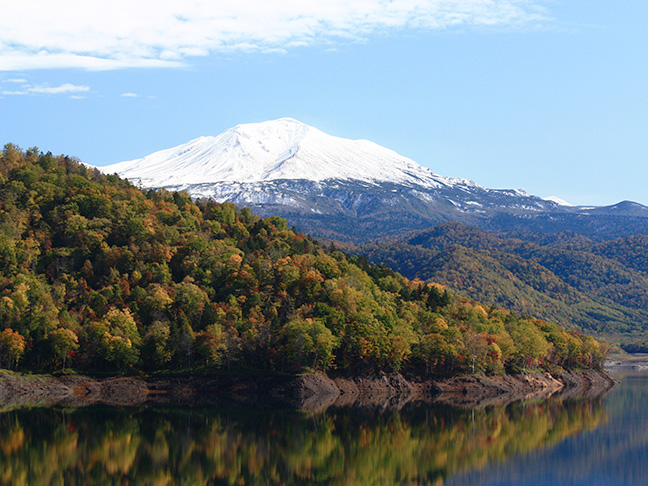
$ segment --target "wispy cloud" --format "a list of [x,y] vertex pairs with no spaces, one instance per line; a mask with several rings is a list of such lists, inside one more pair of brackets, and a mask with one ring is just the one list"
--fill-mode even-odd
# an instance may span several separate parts
[[121,94],[122,97],[127,97],[134,98],[138,97],[138,94],[130,92],[126,92]]
[[19,2],[5,2],[0,20],[0,71],[59,68],[80,68],[92,70],[104,70],[137,67],[182,67],[188,58],[235,51],[272,52],[316,44],[330,44],[338,41],[362,39],[375,32],[409,29],[445,29],[460,26],[466,27],[522,25],[544,19],[544,13],[536,0],[297,0],[239,0],[235,1],[177,0],[99,0],[84,2],[73,0],[26,0]]
[[75,85],[68,83],[57,86],[48,86],[46,85],[32,86],[28,84],[24,85],[20,90],[8,90],[2,91],[2,95],[25,95],[48,94],[71,94],[87,92],[91,89],[87,86],[79,85]]
[[0,92],[0,94],[7,96],[14,96],[25,95],[30,94],[26,91],[18,91],[4,90]]
[[53,94],[60,94],[71,93],[86,92],[91,89],[87,86],[74,85],[69,83],[66,83],[61,85],[53,87],[45,86],[37,86],[28,88],[28,91],[32,93]]

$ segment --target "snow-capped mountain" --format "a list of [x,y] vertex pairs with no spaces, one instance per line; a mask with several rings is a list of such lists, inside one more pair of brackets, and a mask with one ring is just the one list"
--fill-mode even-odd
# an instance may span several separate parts
[[143,158],[98,168],[106,173],[115,173],[143,187],[186,191],[194,198],[212,198],[219,202],[229,201],[241,206],[250,206],[257,214],[283,216],[301,230],[312,234],[341,240],[358,241],[432,226],[445,221],[455,221],[487,229],[559,231],[583,224],[582,215],[599,218],[632,216],[648,228],[648,208],[622,205],[608,212],[605,208],[580,208],[567,205],[562,201],[542,199],[520,190],[487,189],[468,179],[444,177],[393,151],[366,140],[352,140],[331,136],[291,118],[236,126],[215,137],[201,137],[179,146],[156,152]]
[[472,181],[442,177],[391,150],[366,140],[350,140],[326,134],[317,129],[289,117],[267,122],[239,125],[215,137],[205,136],[176,147],[159,151],[140,159],[123,162],[101,168],[108,173],[114,173],[147,187],[175,187],[224,182],[263,182],[281,180],[293,180],[322,181],[336,179],[379,183],[388,182],[422,186],[428,188],[457,185],[475,186]]

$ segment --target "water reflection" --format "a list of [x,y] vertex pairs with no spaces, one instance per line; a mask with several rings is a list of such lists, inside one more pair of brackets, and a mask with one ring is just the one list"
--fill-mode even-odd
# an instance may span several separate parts
[[614,376],[620,383],[605,396],[604,403],[608,419],[602,422],[599,427],[587,433],[568,435],[564,441],[559,441],[555,447],[539,449],[529,453],[513,456],[508,461],[469,471],[455,476],[448,481],[449,485],[510,486],[523,484],[529,486],[545,486],[558,484],[576,486],[591,486],[648,485],[648,406],[648,372],[618,374]]
[[595,428],[607,419],[602,398],[577,401],[550,401],[532,404],[514,404],[507,407],[470,410],[462,410],[443,407],[412,407],[397,411],[370,409],[332,409],[319,413],[241,409],[206,410],[89,408],[76,410],[42,409],[9,411],[0,415],[0,485],[98,484],[179,485],[263,485],[284,484],[359,485],[440,484],[457,472],[475,468],[560,441],[581,431]]

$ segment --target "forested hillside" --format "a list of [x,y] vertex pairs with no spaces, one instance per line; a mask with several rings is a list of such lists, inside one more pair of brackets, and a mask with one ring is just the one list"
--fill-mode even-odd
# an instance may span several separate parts
[[106,176],[68,157],[44,154],[35,148],[24,151],[8,143],[0,159],[0,354],[3,367],[40,371],[68,368],[92,372],[158,371],[162,370],[215,372],[241,370],[288,372],[316,369],[342,373],[401,370],[417,374],[512,371],[600,366],[605,348],[593,339],[550,323],[454,297],[438,285],[409,280],[387,268],[372,266],[359,258],[324,249],[308,236],[291,231],[281,217],[260,218],[247,209],[237,210],[234,205],[192,201],[185,192],[143,191],[116,176]]
[[411,279],[416,277],[441,283],[454,291],[485,303],[506,307],[521,313],[535,315],[570,327],[613,335],[644,333],[648,327],[648,236],[633,236],[605,242],[595,242],[583,236],[567,232],[550,235],[523,233],[496,235],[456,223],[447,223],[430,229],[361,246],[356,251],[367,255],[371,261],[384,263]]

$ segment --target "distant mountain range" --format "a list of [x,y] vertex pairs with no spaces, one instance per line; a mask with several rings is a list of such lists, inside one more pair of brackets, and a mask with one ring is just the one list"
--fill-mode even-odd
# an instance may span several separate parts
[[300,230],[321,237],[355,243],[414,230],[429,228],[443,222],[454,221],[487,230],[549,233],[570,230],[597,240],[603,240],[643,233],[648,234],[648,207],[628,201],[605,207],[576,207],[530,195],[520,190],[488,189],[468,179],[444,177],[391,150],[365,140],[351,140],[331,136],[293,119],[284,118],[274,121],[236,126],[215,137],[202,137],[176,147],[160,151],[143,158],[99,168],[106,173],[116,173],[143,187],[187,191],[193,198],[212,198],[219,202],[230,201],[240,206],[250,206],[257,214],[283,216]]

